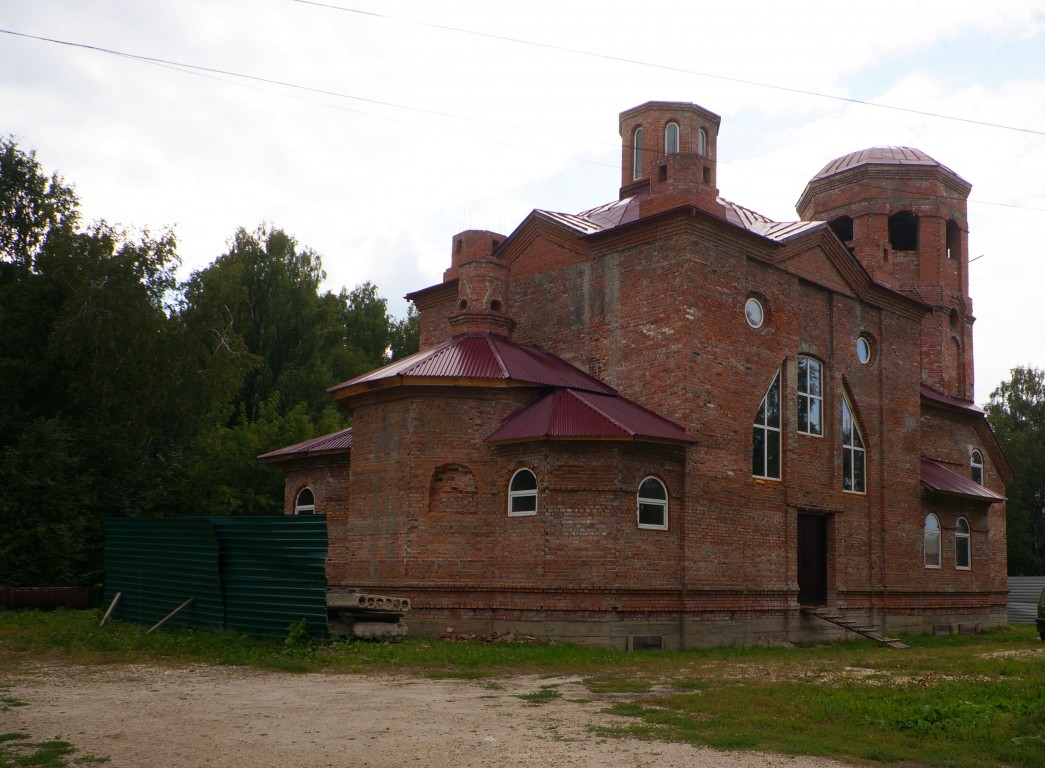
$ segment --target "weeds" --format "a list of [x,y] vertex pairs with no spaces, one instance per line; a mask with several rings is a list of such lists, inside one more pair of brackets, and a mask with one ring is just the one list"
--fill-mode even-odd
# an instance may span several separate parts
[[516,697],[525,701],[532,706],[538,706],[561,698],[561,693],[554,683],[549,685],[543,685],[536,691],[525,694],[519,694]]

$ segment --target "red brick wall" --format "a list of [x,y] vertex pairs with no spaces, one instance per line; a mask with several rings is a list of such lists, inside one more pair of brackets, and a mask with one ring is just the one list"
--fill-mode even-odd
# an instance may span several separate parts
[[348,452],[341,454],[295,460],[281,465],[285,477],[284,514],[294,514],[297,496],[306,487],[311,488],[315,497],[316,514],[327,514],[332,510],[342,509],[346,506],[350,495],[349,472],[350,458]]

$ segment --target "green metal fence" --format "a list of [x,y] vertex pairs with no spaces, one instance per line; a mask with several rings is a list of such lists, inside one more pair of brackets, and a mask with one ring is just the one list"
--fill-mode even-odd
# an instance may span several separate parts
[[284,637],[289,625],[305,619],[314,637],[327,637],[325,562],[327,547],[326,519],[322,516],[294,517],[231,517],[155,519],[109,519],[105,521],[105,605],[109,605],[117,593],[122,593],[112,617],[152,625],[190,598],[193,603],[170,620],[170,626],[225,628],[260,637]]

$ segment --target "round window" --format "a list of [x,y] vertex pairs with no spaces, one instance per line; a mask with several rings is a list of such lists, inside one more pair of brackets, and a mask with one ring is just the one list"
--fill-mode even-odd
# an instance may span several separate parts
[[856,348],[858,360],[862,364],[868,364],[871,359],[871,346],[869,340],[864,337],[858,337],[856,344]]
[[749,298],[745,305],[745,314],[748,324],[753,328],[759,328],[763,325],[764,319],[764,310],[760,300],[753,298]]

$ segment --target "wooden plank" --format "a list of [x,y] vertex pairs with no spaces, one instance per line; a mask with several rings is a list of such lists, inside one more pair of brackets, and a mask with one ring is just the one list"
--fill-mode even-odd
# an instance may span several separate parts
[[102,619],[99,625],[100,626],[104,625],[110,617],[122,596],[122,591],[116,593],[108,609]]
[[190,598],[181,604],[148,630],[146,634],[150,634],[152,633],[161,627],[181,611],[193,603],[193,598]]

